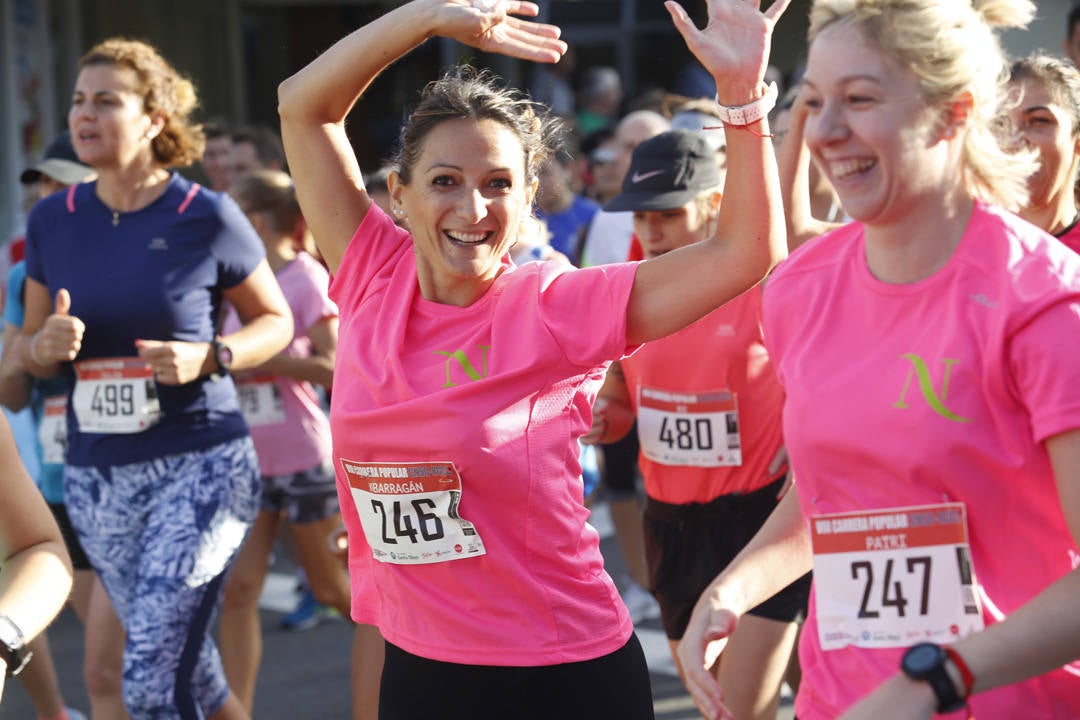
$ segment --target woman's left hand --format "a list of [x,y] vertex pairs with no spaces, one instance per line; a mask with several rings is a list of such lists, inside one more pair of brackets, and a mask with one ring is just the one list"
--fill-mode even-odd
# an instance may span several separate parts
[[929,720],[933,717],[936,705],[936,701],[928,683],[914,681],[898,673],[841,715],[843,720],[879,720],[884,717],[893,720]]
[[165,385],[181,385],[194,381],[202,375],[210,352],[210,344],[205,342],[161,341],[140,339],[135,341],[139,356],[149,364],[158,383]]
[[539,7],[534,3],[515,0],[452,0],[438,9],[440,20],[438,34],[486,52],[499,53],[524,60],[553,63],[558,61],[567,49],[566,43],[559,39],[561,32],[557,26],[525,20],[513,16],[535,17],[539,12]]

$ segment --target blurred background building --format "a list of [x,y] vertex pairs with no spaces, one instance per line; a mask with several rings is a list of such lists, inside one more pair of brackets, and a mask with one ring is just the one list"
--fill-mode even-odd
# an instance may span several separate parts
[[[352,29],[400,3],[361,0],[0,0],[0,244],[19,232],[24,220],[19,172],[39,159],[50,138],[64,125],[78,57],[95,42],[118,34],[148,40],[195,82],[202,100],[202,119],[276,126],[276,84]],[[403,110],[416,99],[416,89],[454,62],[471,56],[477,64],[490,66],[511,83],[540,95],[575,89],[588,67],[613,66],[622,80],[623,108],[649,103],[660,92],[695,87],[694,64],[660,0],[540,0],[542,18],[561,26],[573,51],[564,68],[553,71],[500,57],[488,58],[450,41],[431,42],[388,70],[358,105],[348,125],[350,138],[363,157],[375,160],[390,154]],[[1006,38],[1010,50],[1018,55],[1041,46],[1059,53],[1070,0],[1039,0],[1039,17],[1028,33],[1012,32]],[[809,0],[795,0],[776,32],[772,62],[788,78],[803,61]],[[683,5],[703,24],[704,0],[686,0]]]

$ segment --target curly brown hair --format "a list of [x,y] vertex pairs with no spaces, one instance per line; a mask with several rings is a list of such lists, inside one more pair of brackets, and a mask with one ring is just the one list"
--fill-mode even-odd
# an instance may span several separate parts
[[110,65],[124,67],[133,71],[137,79],[136,92],[144,98],[144,111],[160,113],[165,119],[164,129],[151,141],[155,160],[166,168],[190,165],[201,158],[205,144],[205,138],[201,125],[192,122],[190,116],[198,105],[196,91],[192,82],[181,74],[152,46],[142,41],[117,37],[100,42],[88,51],[79,61],[79,68],[100,65]]

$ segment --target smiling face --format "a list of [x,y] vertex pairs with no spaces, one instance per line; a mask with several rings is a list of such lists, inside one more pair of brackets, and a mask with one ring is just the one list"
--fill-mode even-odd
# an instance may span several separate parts
[[[681,207],[665,210],[634,211],[633,218],[634,232],[642,246],[646,259],[654,258],[672,250],[704,240],[709,230],[711,217],[707,203],[695,199]],[[719,193],[714,193],[711,197],[715,209],[719,204]]]
[[524,148],[512,129],[494,120],[453,119],[438,123],[426,136],[412,171],[410,184],[404,185],[396,172],[391,175],[389,185],[394,204],[404,210],[412,231],[421,292],[427,300],[463,306],[470,304],[481,296],[504,269],[503,258],[516,239],[523,220],[529,213],[537,182],[526,180]]
[[68,119],[73,145],[81,161],[97,169],[128,166],[137,161],[153,163],[152,139],[163,127],[163,120],[144,111],[144,99],[137,91],[137,80],[133,70],[117,65],[95,64],[83,67],[77,78]]
[[1060,105],[1042,83],[1032,78],[1026,78],[1010,85],[1019,93],[1019,102],[1009,113],[1013,126],[1027,145],[1038,152],[1040,169],[1029,178],[1028,185],[1030,193],[1028,208],[1037,210],[1055,205],[1073,192],[1072,186],[1080,156],[1080,138],[1074,137],[1074,128],[1067,110]]
[[808,114],[805,138],[813,156],[835,188],[846,212],[852,217],[870,225],[885,225],[897,222],[918,212],[925,202],[939,204],[942,196],[952,196],[962,182],[957,151],[944,137],[943,111],[926,105],[916,76],[866,41],[860,31],[849,23],[838,23],[823,29],[811,47],[804,81]]

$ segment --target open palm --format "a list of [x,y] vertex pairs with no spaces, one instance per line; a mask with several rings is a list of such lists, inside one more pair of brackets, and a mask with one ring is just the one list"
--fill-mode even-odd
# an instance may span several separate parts
[[525,20],[514,16],[535,17],[540,10],[535,3],[512,0],[488,0],[479,7],[470,0],[457,0],[441,7],[440,34],[485,52],[498,53],[521,59],[542,62],[557,62],[566,51],[566,44],[559,39],[561,32],[557,26]]
[[[669,0],[665,4],[688,48],[717,81],[719,99],[724,102],[727,88],[732,88],[737,96],[738,89],[757,86],[764,74],[768,63],[773,27],[791,0],[775,0],[765,12],[760,11],[760,0],[707,0],[708,18],[705,29],[698,29],[684,10],[678,3]],[[736,97],[734,101],[740,103],[746,100]]]

